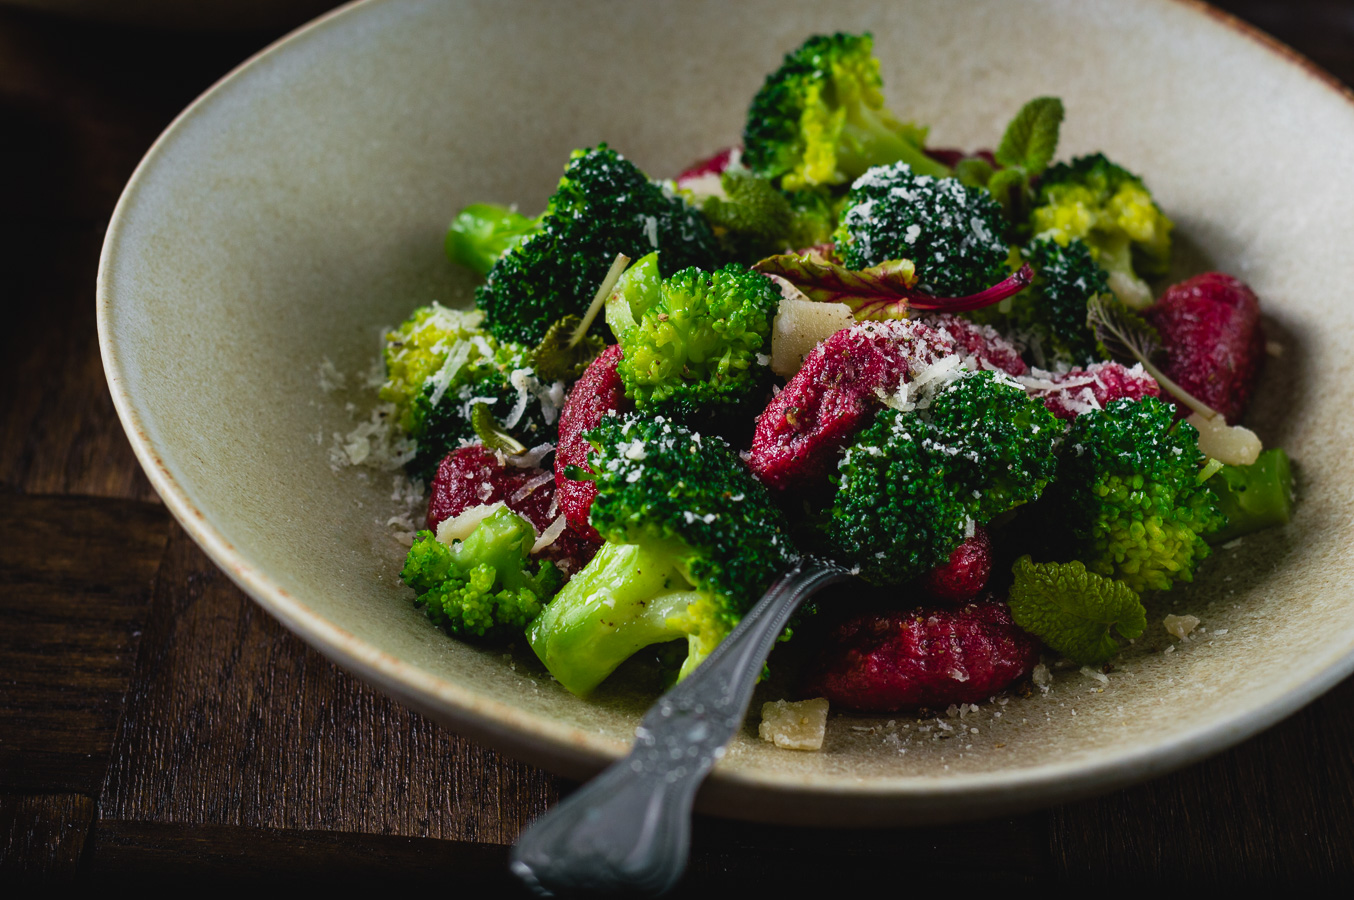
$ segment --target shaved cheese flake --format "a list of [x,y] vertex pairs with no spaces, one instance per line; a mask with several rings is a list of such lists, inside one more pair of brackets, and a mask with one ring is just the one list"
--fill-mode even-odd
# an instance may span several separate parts
[[464,541],[488,517],[506,506],[500,501],[495,503],[470,507],[458,515],[445,520],[438,525],[436,532],[436,540],[449,546],[455,541]]
[[555,481],[553,472],[546,471],[528,481],[516,492],[509,499],[513,502],[519,502],[524,499],[536,490],[547,483]]
[[565,530],[567,526],[567,518],[561,514],[550,524],[534,543],[530,553],[535,554],[555,543]]

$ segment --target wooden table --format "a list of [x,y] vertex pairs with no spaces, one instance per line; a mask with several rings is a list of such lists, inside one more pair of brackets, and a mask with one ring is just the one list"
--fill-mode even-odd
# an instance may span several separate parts
[[[93,302],[96,262],[111,209],[138,159],[176,111],[277,33],[181,34],[99,26],[0,8],[0,270],[4,315],[0,333],[0,665],[0,884],[15,878],[254,881],[423,883],[516,893],[503,871],[509,843],[570,786],[558,778],[452,734],[353,680],[290,635],[222,575],[167,514],[132,456],[107,394],[96,341]],[[1354,870],[1354,681],[1350,679],[1300,713],[1240,747],[1166,778],[1094,800],[1006,819],[946,827],[837,832],[698,820],[687,894],[722,885],[787,887],[875,877],[896,885],[1060,880],[1110,886],[1112,880],[1314,878]],[[1289,3],[1237,0],[1224,5],[1308,53],[1347,83],[1354,82],[1354,14],[1338,0]]]

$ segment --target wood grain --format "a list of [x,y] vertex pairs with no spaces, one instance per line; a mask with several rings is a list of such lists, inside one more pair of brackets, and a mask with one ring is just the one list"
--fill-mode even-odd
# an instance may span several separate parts
[[86,841],[95,813],[95,804],[90,798],[76,794],[16,796],[0,794],[0,883],[11,885],[28,881],[43,882],[72,879],[79,873]]
[[314,653],[246,597],[177,529],[165,556],[137,670],[101,803],[102,815],[115,819],[284,829],[360,831],[505,844],[558,797],[553,779],[545,773],[451,734],[370,689]]
[[0,495],[0,590],[4,597],[4,613],[0,620],[0,762],[0,789],[21,787],[26,791],[71,791],[95,795],[101,786],[124,696],[130,684],[138,639],[168,535],[169,517],[162,506],[143,502],[91,498]]

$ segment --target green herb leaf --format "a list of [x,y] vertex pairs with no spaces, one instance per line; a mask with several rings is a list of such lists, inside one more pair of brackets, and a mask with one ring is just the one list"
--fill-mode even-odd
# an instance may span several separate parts
[[1017,560],[1013,568],[1015,578],[1009,594],[1009,608],[1017,625],[1038,637],[1051,648],[1079,664],[1097,664],[1107,661],[1119,652],[1120,646],[1111,633],[1111,628],[1125,638],[1132,639],[1141,635],[1146,627],[1146,612],[1136,593],[1124,583],[1088,572],[1082,562],[1054,563],[1033,563],[1028,555]]
[[1053,97],[1040,97],[1027,102],[1010,123],[994,156],[1005,167],[1022,168],[1028,177],[1035,177],[1043,173],[1051,162],[1056,152],[1064,109],[1060,99]]
[[556,381],[571,382],[581,376],[588,366],[606,348],[605,340],[599,335],[586,334],[576,339],[582,320],[579,316],[570,315],[560,319],[549,328],[541,342],[532,352],[533,366],[538,377],[547,383]]
[[854,271],[810,254],[782,254],[762,260],[753,267],[756,271],[785,278],[810,299],[819,302],[838,302],[847,305],[858,319],[876,320],[906,318],[910,307],[920,293],[913,290],[917,281],[915,267],[910,260],[890,260],[861,271]]
[[477,403],[472,407],[471,424],[477,436],[486,448],[492,450],[499,450],[510,455],[519,455],[527,451],[527,447],[514,438],[499,422],[490,410],[487,403]]
[[1146,372],[1155,379],[1165,391],[1195,412],[1210,420],[1221,415],[1165,375],[1152,359],[1160,348],[1160,334],[1141,316],[1132,311],[1121,301],[1106,295],[1097,295],[1088,302],[1087,324],[1094,332],[1097,339],[1111,356],[1121,362],[1139,361]]
[[1028,179],[1023,169],[1017,168],[1006,168],[994,172],[986,185],[987,189],[1002,207],[1007,219],[1013,222],[1023,222],[1028,218],[1033,196]]
[[955,168],[955,176],[962,184],[972,187],[986,187],[996,170],[991,164],[981,157],[966,157],[957,162]]

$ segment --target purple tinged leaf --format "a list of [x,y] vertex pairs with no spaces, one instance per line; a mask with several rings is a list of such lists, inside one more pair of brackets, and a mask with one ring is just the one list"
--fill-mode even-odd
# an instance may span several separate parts
[[1028,265],[1001,282],[979,293],[959,298],[936,297],[917,288],[917,276],[913,262],[905,259],[887,261],[861,271],[852,271],[817,254],[809,253],[772,256],[756,264],[753,269],[789,282],[809,299],[820,302],[834,302],[846,304],[858,320],[882,320],[907,318],[910,310],[950,312],[972,311],[997,303],[1027,287],[1033,281],[1033,272]]

